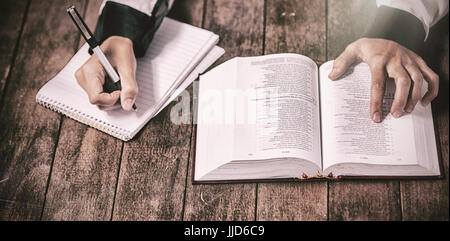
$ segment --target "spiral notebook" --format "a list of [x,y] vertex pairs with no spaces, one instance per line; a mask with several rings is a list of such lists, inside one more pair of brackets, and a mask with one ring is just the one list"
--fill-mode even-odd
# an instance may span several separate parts
[[75,71],[87,61],[90,56],[88,52],[88,44],[83,45],[64,68],[53,78],[46,83],[38,92],[36,98],[37,103],[125,141],[132,139],[149,120],[156,115],[176,97],[180,90],[185,88],[197,78],[199,74],[203,72],[219,58],[224,54],[224,50],[216,45],[220,37],[209,31],[168,18],[165,18],[154,38],[145,56],[137,60],[137,70],[136,77],[139,88],[139,93],[136,100],[137,112],[127,112],[120,109],[111,111],[101,111],[94,105],[90,104],[87,95],[77,82],[74,76]]

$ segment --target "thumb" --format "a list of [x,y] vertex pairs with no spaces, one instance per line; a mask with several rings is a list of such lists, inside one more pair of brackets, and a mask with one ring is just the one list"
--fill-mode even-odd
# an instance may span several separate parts
[[113,59],[116,64],[117,70],[120,77],[121,83],[121,93],[120,97],[121,101],[121,105],[124,110],[128,111],[132,110],[134,104],[138,93],[138,86],[136,80],[136,59],[134,56],[133,50],[131,46],[126,45],[125,47],[117,48],[115,53]]
[[131,110],[135,102],[138,91],[138,86],[136,80],[136,59],[134,55],[133,49],[133,45],[131,40],[124,37],[115,36],[108,38],[105,42],[109,40],[110,56],[116,68],[120,78],[121,87],[121,91],[120,95],[121,103],[122,108],[127,111]]
[[135,102],[137,94],[138,94],[138,88],[136,80],[135,75],[123,75],[119,73],[121,80],[121,105],[124,110],[128,111],[132,110],[132,108]]
[[347,47],[343,53],[334,61],[332,70],[328,77],[332,80],[335,80],[340,77],[346,72],[350,65],[352,65],[357,59],[356,55],[355,55],[351,49]]

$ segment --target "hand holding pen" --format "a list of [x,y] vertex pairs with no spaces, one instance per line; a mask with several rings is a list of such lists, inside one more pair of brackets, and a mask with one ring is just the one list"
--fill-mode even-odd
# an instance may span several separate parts
[[[118,108],[121,106],[124,110],[128,111],[136,108],[135,102],[138,91],[138,87],[136,81],[136,60],[133,49],[133,44],[131,40],[127,38],[118,36],[113,36],[108,38],[99,46],[95,38],[81,18],[75,8],[71,7],[67,11],[94,53],[85,64],[78,69],[75,74],[78,83],[86,92],[89,98],[90,103],[96,105],[102,110],[110,110]],[[117,68],[118,74],[114,68]]]

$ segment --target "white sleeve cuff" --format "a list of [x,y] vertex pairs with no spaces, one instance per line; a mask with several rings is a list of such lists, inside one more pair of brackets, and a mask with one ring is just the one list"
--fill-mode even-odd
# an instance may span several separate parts
[[421,21],[423,25],[425,32],[425,41],[429,34],[430,28],[435,24],[448,13],[449,7],[449,0],[386,0],[377,0],[377,7],[384,6],[398,9],[404,11],[408,12],[413,15]]
[[[152,11],[154,7],[157,2],[157,0],[104,0],[100,8],[99,14],[100,13],[101,13],[104,6],[107,1],[111,1],[125,5],[133,8],[150,16]],[[169,0],[169,9],[170,9],[174,1],[175,0]]]

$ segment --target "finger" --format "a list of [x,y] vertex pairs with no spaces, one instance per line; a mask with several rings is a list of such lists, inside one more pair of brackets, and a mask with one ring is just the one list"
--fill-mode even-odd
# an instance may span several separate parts
[[396,86],[396,88],[394,96],[394,100],[392,104],[391,111],[392,116],[396,118],[400,117],[404,114],[404,110],[407,102],[411,85],[411,80],[408,74],[404,68],[401,64],[389,64],[387,67],[389,77],[394,79]]
[[424,80],[428,82],[428,90],[426,94],[424,96],[421,101],[423,106],[427,106],[430,102],[438,96],[439,88],[439,76],[430,68],[428,66],[423,59],[417,56],[416,59],[417,64],[423,75],[424,79]]
[[98,97],[96,97],[98,94],[103,92],[103,88],[102,84],[104,81],[104,71],[101,65],[96,57],[92,56],[81,68],[76,71],[75,76],[78,83],[87,94],[91,104],[95,104]]
[[117,103],[111,106],[105,106],[99,105],[97,106],[100,110],[107,111],[119,109],[121,108],[121,104],[119,103]]
[[80,68],[75,72],[75,76],[79,85],[88,95],[93,92],[98,92],[99,86],[92,83],[91,84],[92,81],[97,82],[101,82],[102,77],[102,72],[98,73],[88,62],[90,61],[88,61]]
[[384,97],[386,75],[384,70],[384,66],[379,65],[377,66],[371,66],[371,74],[372,78],[371,85],[370,110],[371,118],[374,122],[379,123],[381,122],[382,115],[383,95]]
[[332,80],[335,80],[344,74],[351,65],[357,60],[357,56],[355,52],[353,45],[349,45],[339,57],[334,61],[332,70],[328,77]]
[[95,104],[95,105],[107,107],[108,106],[112,106],[116,103],[117,103],[120,97],[120,91],[115,91],[111,93],[100,93],[93,95],[90,99],[91,104]]
[[404,66],[405,68],[408,72],[411,78],[412,82],[412,91],[409,99],[406,105],[405,111],[409,113],[411,113],[421,97],[421,93],[423,81],[423,76],[419,69],[416,65],[411,63],[412,64],[405,64]]
[[134,105],[137,95],[138,91],[138,87],[135,78],[133,77],[128,76],[128,77],[121,76],[121,84],[122,88],[121,93],[121,104],[123,109],[127,111],[131,110],[133,105]]
[[131,110],[135,102],[138,91],[138,86],[136,80],[136,60],[133,52],[131,48],[130,50],[117,51],[119,52],[115,56],[115,60],[117,67],[118,72],[121,80],[121,104],[123,109],[127,111]]
[[83,73],[83,77],[78,81],[80,85],[88,95],[89,101],[92,104],[96,104],[96,96],[101,93],[102,93],[103,89],[101,82],[104,77],[96,73],[93,73],[89,71],[84,70]]

